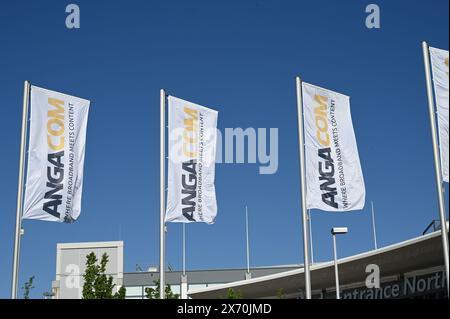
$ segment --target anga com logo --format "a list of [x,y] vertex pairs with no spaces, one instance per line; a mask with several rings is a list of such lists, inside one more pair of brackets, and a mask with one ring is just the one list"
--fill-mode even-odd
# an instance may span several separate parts
[[[338,194],[336,185],[335,166],[331,148],[332,142],[330,137],[329,128],[330,127],[328,119],[328,104],[329,100],[327,96],[315,95],[315,100],[318,104],[314,109],[316,133],[316,139],[321,147],[318,150],[318,178],[320,182],[320,189],[322,192],[321,196],[323,203],[336,209],[338,208],[338,204],[336,201],[336,197]],[[334,107],[335,102],[331,99],[331,107]]]

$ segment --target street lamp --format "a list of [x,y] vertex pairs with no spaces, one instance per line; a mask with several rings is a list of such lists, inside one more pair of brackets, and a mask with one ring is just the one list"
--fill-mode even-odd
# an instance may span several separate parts
[[346,234],[348,232],[348,228],[346,227],[335,227],[331,229],[331,233],[333,236],[334,259],[335,272],[336,288],[336,299],[340,299],[339,276],[338,271],[337,255],[336,240],[336,235],[342,234]]

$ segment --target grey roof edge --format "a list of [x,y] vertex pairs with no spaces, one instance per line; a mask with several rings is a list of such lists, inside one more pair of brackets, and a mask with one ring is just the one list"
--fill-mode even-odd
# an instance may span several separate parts
[[92,249],[101,248],[109,248],[120,247],[124,247],[124,241],[105,241],[101,242],[89,242],[67,243],[57,243],[57,250],[66,249],[75,249],[94,248]]
[[[263,270],[284,269],[290,269],[288,268],[294,269],[303,268],[303,264],[292,264],[290,265],[286,265],[264,266],[252,267],[251,266],[250,271],[255,270]],[[192,273],[203,272],[207,271],[208,272],[212,272],[235,271],[246,271],[248,270],[245,267],[241,268],[231,268],[209,269],[201,269],[187,270],[187,272]],[[154,273],[159,274],[159,270],[155,272],[141,271],[124,272],[127,274],[139,274]],[[181,270],[175,270],[173,271],[166,271],[166,275],[168,273],[180,273],[183,271]]]
[[[255,283],[258,283],[270,280],[281,278],[288,276],[300,274],[304,272],[304,268],[293,270],[255,278],[228,283],[216,286],[196,289],[188,292],[189,297],[198,293],[211,292],[217,290],[240,287]],[[417,237],[404,241],[380,248],[351,256],[339,259],[339,264],[347,263],[356,260],[399,249],[403,247],[431,239],[441,235],[441,231],[438,231]],[[312,271],[332,266],[335,265],[333,261],[312,265],[310,269]]]

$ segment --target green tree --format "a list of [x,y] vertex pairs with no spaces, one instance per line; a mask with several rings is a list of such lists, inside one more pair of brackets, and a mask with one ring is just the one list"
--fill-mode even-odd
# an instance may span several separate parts
[[25,282],[24,286],[21,288],[24,290],[23,299],[30,299],[29,296],[30,293],[33,288],[35,288],[33,284],[35,277],[36,276],[33,276],[29,278],[27,282]]
[[227,292],[227,298],[225,299],[242,299],[242,294],[240,290],[235,291],[233,288],[229,288]]
[[[145,288],[146,298],[151,299],[160,299],[160,282],[161,281],[158,280],[154,281],[155,287],[156,288]],[[165,298],[168,299],[179,299],[179,294],[176,294],[172,292],[170,284],[166,284],[165,291]]]
[[82,297],[84,299],[125,299],[125,295],[126,291],[124,287],[121,287],[118,292],[113,294],[113,290],[116,285],[113,282],[113,277],[105,275],[107,264],[109,260],[108,255],[105,253],[103,254],[101,259],[100,264],[97,264],[98,260],[95,254],[92,252],[87,256],[86,265],[86,271],[83,277],[85,281],[83,286]]
[[277,288],[277,298],[282,299],[286,298],[285,297],[284,289],[283,288],[279,288],[278,290]]

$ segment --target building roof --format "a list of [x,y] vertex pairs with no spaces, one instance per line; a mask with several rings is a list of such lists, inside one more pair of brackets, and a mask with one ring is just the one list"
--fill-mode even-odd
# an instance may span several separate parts
[[[246,269],[240,268],[234,269],[197,270],[192,270],[186,271],[190,285],[201,284],[205,284],[209,285],[214,284],[220,284],[245,279]],[[124,274],[124,286],[150,286],[154,285],[154,281],[159,280],[159,271],[154,272],[129,272]],[[260,277],[269,275],[280,272],[285,272],[290,270],[297,269],[301,266],[298,265],[287,265],[283,266],[259,267],[251,268],[252,277]],[[165,281],[171,285],[180,283],[181,271],[169,271],[165,273]]]
[[[339,279],[342,286],[366,281],[366,266],[370,264],[379,265],[381,277],[395,276],[418,270],[434,267],[444,264],[441,237],[441,231],[432,233],[382,248],[345,258],[339,260]],[[215,299],[225,295],[229,288],[240,290],[244,298],[265,298],[277,296],[279,289],[283,289],[283,295],[297,294],[304,289],[304,268],[296,269],[251,279],[239,281],[221,285],[188,291],[189,298],[198,299]],[[334,261],[312,265],[310,269],[312,290],[322,290],[328,288],[334,289],[335,282],[334,273]]]
[[80,249],[101,248],[107,248],[124,247],[124,242],[122,241],[106,241],[104,242],[89,242],[67,243],[58,243],[57,246],[57,250],[66,249]]

